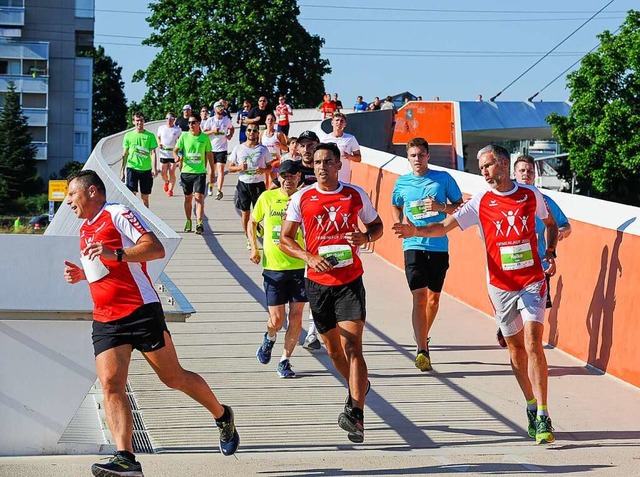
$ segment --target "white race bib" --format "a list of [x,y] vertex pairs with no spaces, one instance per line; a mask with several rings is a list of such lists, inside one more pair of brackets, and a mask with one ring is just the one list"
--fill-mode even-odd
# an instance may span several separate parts
[[331,260],[338,262],[333,264],[334,268],[340,268],[348,266],[353,264],[353,252],[352,248],[348,245],[343,245],[339,244],[337,245],[332,245],[322,246],[318,248],[319,255],[326,259],[326,258],[330,256],[335,257],[335,260]]
[[500,252],[502,267],[504,271],[523,269],[534,265],[533,253],[529,242],[514,246],[504,246],[500,247]]

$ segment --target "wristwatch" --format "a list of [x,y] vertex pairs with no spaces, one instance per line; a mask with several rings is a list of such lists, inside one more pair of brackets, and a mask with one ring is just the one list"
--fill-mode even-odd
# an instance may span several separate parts
[[365,235],[367,239],[367,243],[373,242],[372,241],[371,234],[368,232],[366,232]]
[[117,259],[117,262],[122,262],[123,254],[124,256],[124,250],[121,248],[119,248],[115,250],[115,251]]
[[546,253],[551,254],[554,259],[558,257],[557,256],[555,249],[549,248],[547,248]]

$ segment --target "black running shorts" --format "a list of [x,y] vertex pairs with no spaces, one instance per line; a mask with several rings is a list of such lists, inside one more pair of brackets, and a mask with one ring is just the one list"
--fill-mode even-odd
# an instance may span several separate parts
[[129,315],[114,321],[106,322],[93,321],[93,328],[92,335],[95,357],[103,352],[121,345],[131,345],[133,349],[143,352],[157,351],[165,346],[164,332],[168,330],[161,304],[156,302],[144,305],[139,308]]
[[426,288],[435,293],[441,293],[448,268],[449,268],[449,256],[448,252],[438,252],[418,250],[404,250],[405,273],[410,290],[414,290]]
[[366,320],[366,300],[364,284],[361,276],[348,284],[335,286],[325,286],[312,281],[307,278],[306,283],[307,298],[308,298],[314,321],[319,332],[323,334],[336,327],[337,322],[362,320]]
[[133,192],[138,192],[139,190],[141,194],[148,195],[152,193],[153,179],[151,170],[145,171],[136,170],[131,168],[126,168],[126,187]]

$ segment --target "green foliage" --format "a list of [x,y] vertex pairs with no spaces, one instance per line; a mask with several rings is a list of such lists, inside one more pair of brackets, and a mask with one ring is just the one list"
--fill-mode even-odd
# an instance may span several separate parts
[[585,56],[579,69],[568,75],[568,85],[571,90],[570,100],[573,104],[568,118],[553,114],[547,119],[553,128],[553,133],[569,154],[570,171],[565,171],[565,177],[575,173],[581,192],[610,200],[640,206],[640,114],[640,12],[631,9],[617,36],[607,30],[598,36],[601,44],[597,50]]
[[23,113],[20,103],[19,94],[16,90],[14,82],[10,82],[5,98],[4,106],[0,114],[0,203],[15,199],[23,195],[29,195],[40,191],[41,183],[37,175],[36,162],[37,147],[32,144],[32,138],[27,125],[27,118]]
[[19,197],[13,201],[10,207],[10,211],[17,214],[30,215],[39,215],[47,213],[49,205],[48,194],[39,194],[27,197]]
[[93,88],[92,111],[92,149],[103,138],[119,132],[127,128],[127,112],[126,97],[124,91],[124,84],[121,73],[123,69],[107,54],[102,46],[97,46],[90,54],[93,58]]
[[149,89],[139,108],[151,119],[160,117],[168,110],[176,111],[187,102],[195,108],[205,104],[209,105],[221,97],[225,97],[236,106],[247,98],[254,103],[259,95],[265,95],[273,103],[277,94],[285,94],[295,107],[315,107],[324,92],[323,76],[331,71],[328,60],[320,58],[320,49],[325,41],[318,36],[309,34],[298,22],[299,9],[296,0],[190,0],[160,0],[149,5],[152,14],[147,20],[154,33],[142,43],[162,49],[145,72],[140,69],[134,76],[133,81],[145,81]]

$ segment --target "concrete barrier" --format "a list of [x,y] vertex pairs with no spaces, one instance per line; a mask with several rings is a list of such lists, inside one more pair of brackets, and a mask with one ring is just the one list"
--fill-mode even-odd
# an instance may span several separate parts
[[[636,386],[640,386],[640,327],[635,312],[640,304],[636,288],[640,280],[640,208],[627,206],[585,197],[549,191],[543,191],[558,203],[572,223],[573,233],[566,242],[561,242],[558,248],[558,271],[551,283],[552,309],[547,312],[545,338],[548,343],[601,370]],[[385,225],[385,235],[373,245],[374,252],[400,268],[404,268],[401,244],[391,231],[391,194],[395,181],[399,175],[409,172],[408,159],[363,148],[363,163],[353,165],[353,182],[364,188],[372,199]],[[443,291],[492,316],[492,310],[486,291],[486,267],[484,247],[478,233],[470,231],[464,233],[458,229],[449,234],[451,264]],[[448,170],[458,183],[463,193],[468,196],[487,187],[482,177],[454,170]]]

